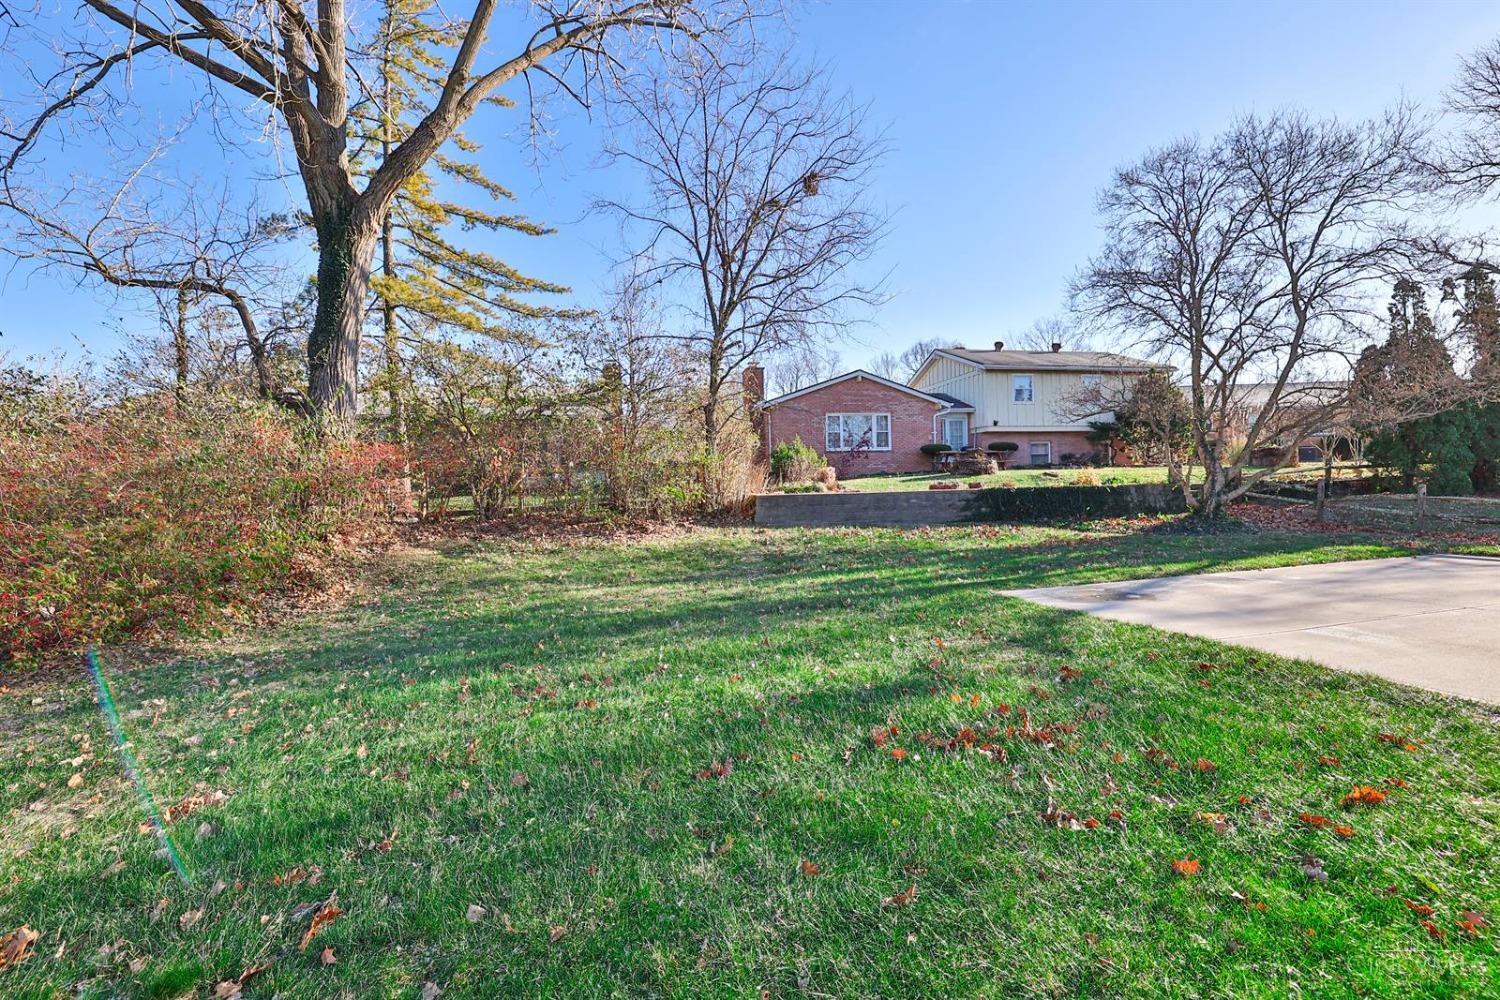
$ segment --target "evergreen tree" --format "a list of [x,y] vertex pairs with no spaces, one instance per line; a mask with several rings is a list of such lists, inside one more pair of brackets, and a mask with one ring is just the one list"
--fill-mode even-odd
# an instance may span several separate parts
[[[1500,378],[1500,305],[1497,301],[1495,282],[1486,270],[1476,265],[1465,272],[1461,279],[1462,285],[1459,327],[1471,344],[1475,359],[1472,377],[1491,381]],[[1500,404],[1470,404],[1473,420],[1471,449],[1475,458],[1471,479],[1474,491],[1489,493],[1500,491]]]
[[[509,190],[486,175],[477,164],[441,152],[401,187],[383,228],[378,255],[379,273],[371,280],[382,334],[384,369],[381,380],[388,395],[391,437],[405,444],[410,383],[404,359],[407,352],[431,349],[435,339],[444,339],[443,350],[463,349],[464,342],[484,351],[497,345],[535,344],[523,328],[529,321],[578,314],[529,302],[525,295],[568,293],[562,285],[527,276],[493,254],[471,247],[472,235],[514,233],[537,237],[554,232],[521,216],[493,210],[492,206],[515,198]],[[385,13],[377,34],[380,102],[364,107],[355,117],[365,157],[355,156],[357,166],[381,164],[415,127],[413,117],[431,104],[431,96],[441,89],[447,64],[441,51],[460,44],[465,24],[434,17],[437,7],[431,0],[385,0]],[[475,154],[479,146],[456,132],[451,144],[459,156]],[[510,100],[493,95],[488,102],[510,108]],[[452,198],[445,197],[440,188],[458,191]]]
[[1400,399],[1408,406],[1439,410],[1435,415],[1407,421],[1371,434],[1364,451],[1371,463],[1399,471],[1404,489],[1412,489],[1418,476],[1426,469],[1428,490],[1435,495],[1467,495],[1474,490],[1470,475],[1475,463],[1476,412],[1472,406],[1441,410],[1441,399],[1422,401],[1414,387],[1429,383],[1431,373],[1453,369],[1451,357],[1440,337],[1426,304],[1425,291],[1417,282],[1402,277],[1395,283],[1390,306],[1390,334],[1385,344],[1365,350],[1357,366],[1355,391],[1379,409],[1382,400]]

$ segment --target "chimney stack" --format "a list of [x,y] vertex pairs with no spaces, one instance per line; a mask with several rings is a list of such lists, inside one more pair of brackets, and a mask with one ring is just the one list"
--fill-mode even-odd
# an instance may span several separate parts
[[1063,346],[1061,342],[1055,341],[1051,343],[1051,349],[1053,353],[1057,353],[1061,351]]
[[742,378],[744,398],[747,409],[751,409],[764,400],[765,375],[763,366],[753,363],[745,367]]
[[998,352],[1004,350],[1004,342],[1002,341],[998,340],[994,342],[994,350]]
[[757,443],[754,461],[764,461],[768,453],[768,444],[765,439],[765,413],[756,408],[764,400],[765,382],[765,372],[761,365],[752,363],[743,370],[742,381],[744,403],[752,430],[756,437]]

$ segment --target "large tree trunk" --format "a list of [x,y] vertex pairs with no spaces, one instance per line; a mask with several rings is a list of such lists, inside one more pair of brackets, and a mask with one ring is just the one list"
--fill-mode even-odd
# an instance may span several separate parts
[[380,228],[368,213],[347,204],[314,218],[319,241],[318,284],[319,292],[313,327],[308,337],[308,371],[309,395],[323,434],[334,436],[352,436],[358,412],[358,361],[370,284],[371,268]]

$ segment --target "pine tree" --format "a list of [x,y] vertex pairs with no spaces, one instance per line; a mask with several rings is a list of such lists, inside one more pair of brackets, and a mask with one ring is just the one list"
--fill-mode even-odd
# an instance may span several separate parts
[[[1459,328],[1469,341],[1475,356],[1472,378],[1487,381],[1500,380],[1500,305],[1497,301],[1495,283],[1488,271],[1476,265],[1462,275],[1462,297],[1459,315]],[[1471,475],[1472,486],[1475,491],[1488,493],[1500,490],[1500,404],[1470,404],[1473,422],[1471,447],[1475,460]]]
[[[471,162],[440,153],[401,188],[381,233],[378,274],[372,281],[381,327],[384,361],[383,381],[389,400],[391,437],[404,444],[407,437],[408,378],[403,360],[403,345],[420,352],[435,338],[478,340],[479,347],[535,343],[524,327],[530,320],[577,315],[572,311],[541,306],[523,297],[536,294],[557,295],[570,291],[564,286],[528,276],[491,254],[471,247],[471,235],[514,233],[538,237],[555,232],[523,217],[491,210],[486,204],[513,200],[514,195]],[[422,99],[441,89],[446,62],[439,52],[462,41],[463,23],[445,21],[432,0],[387,0],[378,35],[381,101],[355,117],[364,149],[381,151],[374,163],[384,162],[391,150],[408,136],[414,124],[410,116],[430,102]],[[451,143],[460,156],[475,154],[479,146],[457,133]],[[489,104],[512,107],[508,99],[491,96]],[[450,200],[438,189],[451,187],[458,192]]]
[[1411,489],[1424,469],[1428,470],[1427,487],[1433,495],[1467,495],[1474,490],[1470,474],[1477,460],[1473,450],[1477,429],[1476,408],[1464,406],[1443,410],[1441,399],[1421,401],[1411,388],[1429,383],[1430,374],[1452,369],[1452,358],[1440,337],[1426,303],[1425,290],[1416,282],[1402,277],[1394,285],[1390,309],[1390,333],[1386,343],[1363,353],[1356,374],[1356,390],[1378,405],[1382,399],[1403,399],[1405,405],[1438,410],[1434,415],[1408,421],[1374,432],[1365,446],[1365,455],[1372,463],[1399,471],[1405,489]]

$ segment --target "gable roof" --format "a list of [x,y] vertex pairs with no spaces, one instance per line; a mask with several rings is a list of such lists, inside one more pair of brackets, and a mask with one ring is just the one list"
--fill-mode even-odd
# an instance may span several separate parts
[[1110,352],[1092,351],[1065,351],[977,350],[955,347],[935,350],[933,356],[942,355],[980,366],[988,370],[1039,371],[1067,370],[1094,371],[1146,372],[1156,370],[1168,370],[1170,366],[1134,358]]
[[902,383],[891,380],[862,369],[855,369],[814,384],[763,401],[756,405],[756,409],[766,409],[850,379],[867,379],[883,386],[903,392],[950,409],[958,408],[973,409],[969,405],[947,394],[927,392]]

